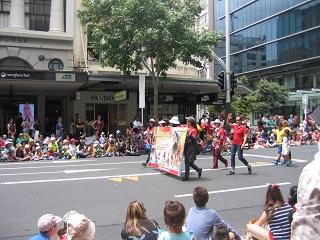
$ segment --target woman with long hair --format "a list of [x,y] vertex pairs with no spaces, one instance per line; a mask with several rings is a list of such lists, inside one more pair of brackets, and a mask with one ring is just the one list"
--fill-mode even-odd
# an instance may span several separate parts
[[[268,187],[264,208],[264,210],[259,220],[253,224],[247,224],[246,228],[248,232],[247,239],[251,239],[251,236],[257,239],[289,240],[291,235],[291,228],[289,220],[289,217],[293,210],[289,203],[285,203],[283,196],[278,184],[269,184]],[[268,223],[270,230],[262,227]]]
[[146,210],[143,203],[139,201],[134,201],[129,203],[127,210],[126,216],[126,220],[124,226],[124,227],[121,232],[121,238],[125,240],[134,240],[138,239],[143,240],[154,240],[158,239],[158,224],[157,222],[153,220],[149,220],[146,215]]

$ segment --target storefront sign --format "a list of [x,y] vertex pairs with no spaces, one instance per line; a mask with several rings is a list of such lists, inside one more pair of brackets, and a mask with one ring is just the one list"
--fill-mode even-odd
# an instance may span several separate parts
[[219,100],[218,99],[218,94],[216,93],[211,93],[209,94],[205,94],[197,95],[196,98],[196,103],[199,104],[203,103],[206,104],[210,104],[211,106],[212,102]]
[[0,42],[4,42],[19,43],[28,43],[28,39],[24,37],[7,36],[0,36]]
[[43,80],[44,78],[44,72],[40,72],[24,71],[19,71],[5,70],[1,70],[0,68],[0,78],[3,79],[28,79],[39,80]]
[[75,80],[75,74],[73,73],[56,73],[56,81],[65,81],[70,82],[70,81],[74,82]]
[[114,96],[92,96],[91,95],[90,100],[95,101],[114,101]]
[[116,92],[114,95],[114,100],[115,102],[127,100],[128,98],[127,90],[123,90],[123,91]]

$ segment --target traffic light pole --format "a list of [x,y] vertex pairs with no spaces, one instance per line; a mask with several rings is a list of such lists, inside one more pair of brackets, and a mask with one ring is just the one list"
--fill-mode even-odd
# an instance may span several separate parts
[[227,117],[228,113],[232,112],[231,111],[231,97],[230,92],[231,88],[230,79],[230,17],[229,4],[229,0],[227,0],[225,1],[226,5],[226,10],[225,8],[226,14],[226,33],[225,31],[226,37],[226,77],[226,103],[225,108],[226,112],[225,116]]

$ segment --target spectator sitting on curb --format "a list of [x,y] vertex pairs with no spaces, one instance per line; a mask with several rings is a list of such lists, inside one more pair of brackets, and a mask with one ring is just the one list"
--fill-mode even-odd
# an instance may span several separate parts
[[209,240],[214,228],[222,225],[226,225],[229,233],[230,239],[242,239],[233,228],[227,223],[223,220],[215,210],[207,208],[206,205],[209,199],[209,195],[206,188],[202,186],[197,186],[193,191],[193,199],[196,206],[190,209],[186,221],[186,227],[187,231],[193,230],[197,240]]
[[52,214],[44,214],[38,221],[38,226],[40,233],[28,239],[31,240],[50,240],[57,232],[57,222],[58,224],[61,220],[62,221],[61,217],[56,216]]

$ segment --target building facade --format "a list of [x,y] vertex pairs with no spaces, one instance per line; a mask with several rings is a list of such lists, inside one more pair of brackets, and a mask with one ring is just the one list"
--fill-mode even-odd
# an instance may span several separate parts
[[[140,115],[146,120],[153,109],[153,86],[151,78],[145,70],[131,74],[110,68],[102,68],[99,63],[99,54],[92,54],[92,43],[100,41],[84,33],[91,25],[81,25],[76,15],[77,10],[82,9],[81,0],[0,0],[0,133],[6,133],[6,126],[10,117],[16,118],[18,112],[22,112],[23,116],[32,115],[31,118],[39,117],[42,128],[40,132],[49,133],[54,131],[51,126],[56,124],[57,117],[62,116],[63,122],[68,128],[70,121],[77,112],[88,122],[88,131],[91,131],[90,124],[98,115],[102,115],[110,132],[120,129],[124,129],[130,122],[133,116]],[[215,101],[206,94],[218,93],[217,83],[209,79],[200,77],[195,67],[178,64],[177,68],[169,70],[167,77],[160,80],[159,93],[159,113],[163,116],[170,114],[178,115],[183,122],[184,117],[191,114],[196,114],[197,99]],[[146,109],[139,109],[139,74],[146,74]],[[127,96],[119,102],[116,94],[125,90]],[[202,98],[203,93],[207,96]]]
[[[234,71],[236,75],[240,77],[245,75],[255,86],[262,77],[274,81],[282,85],[287,85],[291,92],[290,98],[283,110],[282,114],[288,117],[290,113],[299,116],[302,120],[304,107],[302,100],[304,94],[308,94],[308,106],[313,112],[320,104],[320,0],[283,0],[279,1],[261,0],[239,0],[230,2],[230,37],[231,71]],[[225,31],[225,0],[214,0],[214,28],[216,32]],[[216,52],[223,60],[225,57],[225,46],[223,42],[218,47]],[[222,71],[221,66],[216,61],[215,68],[215,72]]]

